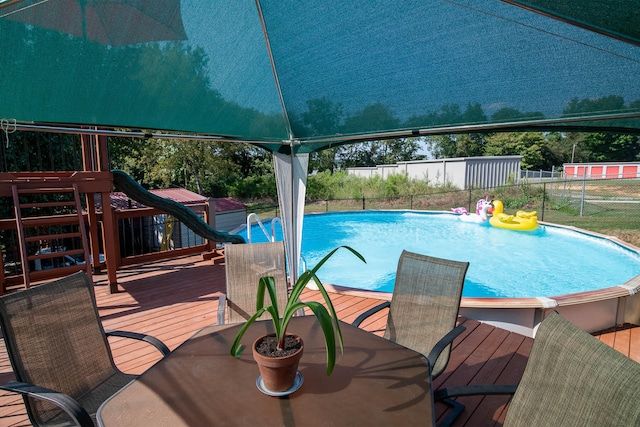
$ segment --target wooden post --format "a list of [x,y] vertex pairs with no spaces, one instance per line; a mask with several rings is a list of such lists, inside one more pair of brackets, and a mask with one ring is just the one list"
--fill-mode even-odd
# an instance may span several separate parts
[[107,137],[103,135],[99,135],[97,138],[97,165],[99,171],[110,171],[110,160],[108,156],[108,150]]
[[[107,277],[109,289],[109,293],[118,293],[117,274],[117,270],[120,265],[119,241],[118,230],[114,213],[110,203],[110,192],[101,193],[103,238],[104,254],[107,267]],[[95,165],[98,171],[110,171],[110,163],[108,155],[108,144],[107,137],[103,135],[96,135],[95,140],[96,154]],[[113,181],[112,175],[110,180]]]
[[98,229],[99,225],[96,212],[95,198],[94,197],[95,193],[86,194],[86,201],[88,213],[89,231],[89,241],[92,257],[92,266],[94,271],[98,270],[101,266],[99,254],[101,250],[100,249]]
[[[206,223],[215,229],[216,225],[216,204],[214,198],[208,198],[205,202],[205,217],[204,219]],[[212,251],[216,249],[216,242],[207,239],[207,250]]]
[[[85,193],[85,198],[88,214],[89,231],[88,235],[89,239],[90,251],[92,255],[91,265],[96,271],[100,266],[100,250],[98,228],[98,224],[95,201],[95,193]],[[93,135],[81,134],[81,140],[83,167],[83,171],[90,171],[101,170],[96,160],[99,155],[98,138]],[[86,260],[87,263],[91,261]]]
[[0,295],[4,295],[5,291],[5,285],[4,264],[4,256],[3,254],[1,244],[0,247],[0,261],[2,265],[2,268],[0,268]]
[[109,293],[118,293],[117,275],[116,273],[119,265],[119,261],[117,247],[119,241],[117,228],[115,225],[115,216],[112,208],[110,204],[110,193],[105,192],[101,193],[101,197],[103,220],[103,239],[105,250],[105,259],[107,266],[107,274],[109,289]]

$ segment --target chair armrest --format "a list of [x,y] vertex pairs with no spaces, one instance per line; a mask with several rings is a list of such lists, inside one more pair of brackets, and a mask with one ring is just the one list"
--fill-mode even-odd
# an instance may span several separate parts
[[442,388],[434,391],[434,401],[437,402],[451,398],[465,396],[488,395],[513,395],[517,389],[517,385],[510,384],[508,385],[486,384],[488,385],[472,385],[456,387]]
[[[225,324],[225,316],[227,303],[227,299],[226,294],[221,294],[218,300],[217,321],[217,325],[221,325]],[[304,316],[304,308],[299,308],[295,313],[296,316]]]
[[0,389],[25,395],[38,399],[44,400],[52,403],[59,407],[70,416],[77,425],[83,427],[95,427],[94,423],[89,414],[76,400],[66,394],[42,387],[22,382],[14,381],[0,385]]
[[225,322],[225,314],[227,302],[226,301],[227,299],[226,294],[221,294],[218,300],[217,322],[218,325],[223,325]]
[[152,345],[161,352],[163,356],[167,356],[170,352],[169,348],[160,340],[152,336],[144,334],[132,332],[124,331],[113,330],[109,330],[104,332],[108,336],[115,336],[122,337],[144,341]]
[[380,311],[385,308],[390,307],[390,301],[386,301],[368,310],[357,317],[352,323],[353,326],[359,327],[360,324],[368,317],[379,311]]
[[[466,327],[459,325],[450,331],[436,343],[430,352],[427,357],[432,370],[435,363],[442,352],[447,346],[451,344],[456,337],[466,330]],[[434,378],[438,376],[435,374]]]

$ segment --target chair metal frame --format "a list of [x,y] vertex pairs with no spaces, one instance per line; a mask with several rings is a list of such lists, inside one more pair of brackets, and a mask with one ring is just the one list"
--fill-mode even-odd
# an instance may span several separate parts
[[[432,377],[437,378],[445,369],[448,362],[453,341],[466,329],[463,325],[456,326],[464,281],[470,263],[450,260],[419,254],[404,250],[399,258],[392,300],[384,302],[363,313],[354,320],[353,325],[358,326],[367,318],[388,307],[389,311],[384,337],[424,355],[428,362]],[[441,400],[452,408],[457,415],[464,410],[464,405],[449,399]]]
[[30,421],[35,425],[67,425],[94,426],[96,412],[101,403],[137,376],[123,373],[115,365],[107,337],[116,336],[144,341],[154,346],[165,357],[170,351],[167,346],[156,338],[149,335],[125,331],[104,331],[98,312],[92,283],[83,270],[69,276],[0,297],[0,320],[7,351],[16,380],[0,385],[0,389],[22,394]]

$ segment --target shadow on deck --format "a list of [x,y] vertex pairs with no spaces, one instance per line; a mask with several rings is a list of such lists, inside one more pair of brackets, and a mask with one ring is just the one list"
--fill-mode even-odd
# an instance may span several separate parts
[[[164,341],[173,350],[198,330],[215,322],[219,295],[225,290],[225,275],[224,264],[214,264],[198,255],[150,264],[126,267],[118,272],[119,294],[109,294],[105,275],[94,274],[96,298],[105,329],[116,329],[136,331],[153,335]],[[447,369],[434,383],[435,387],[471,384],[510,384],[519,382],[525,367],[533,339],[461,317],[459,321],[467,327],[466,331],[456,339]],[[455,425],[492,426],[501,424],[509,398],[502,396],[460,398],[467,408]],[[150,346],[130,340],[110,338],[115,361],[124,372],[140,373],[157,361],[160,355]],[[350,323],[361,313],[379,303],[377,299],[335,293],[330,295],[340,319]],[[619,332],[609,331],[599,336],[601,340],[640,362],[640,328],[626,328]],[[0,426],[30,426],[21,397],[7,393],[0,393]],[[361,327],[379,335],[383,334],[386,321],[386,311],[370,318]],[[14,378],[2,340],[0,344],[0,381],[5,382]],[[307,290],[302,295],[302,300],[320,300],[319,292]],[[438,414],[442,414],[445,406],[437,406]]]

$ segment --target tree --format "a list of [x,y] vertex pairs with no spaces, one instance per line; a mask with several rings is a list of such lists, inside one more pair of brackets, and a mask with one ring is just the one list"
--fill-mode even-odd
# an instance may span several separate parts
[[[630,135],[610,133],[590,133],[580,137],[579,140],[584,142],[584,149],[589,153],[588,158],[583,161],[632,161],[640,158],[640,142],[637,135]],[[640,108],[640,101],[631,102],[629,106],[625,107],[624,99],[616,94],[594,99],[583,99],[573,98],[563,112],[564,115],[571,116],[611,111],[632,110]]]
[[479,133],[472,133],[470,134],[455,134],[432,136],[426,138],[427,146],[436,159],[444,158],[481,156],[485,155],[485,147],[487,140],[487,135]]
[[584,140],[587,134],[576,132],[570,132],[566,133],[560,132],[552,132],[546,135],[547,145],[551,159],[553,159],[553,165],[560,166],[564,163],[575,162],[585,162],[589,160],[590,152]]
[[19,131],[11,132],[10,127],[5,135],[4,131],[0,151],[0,170],[8,172],[33,171],[41,171],[45,170],[56,171],[82,170],[82,161],[80,139],[79,135],[52,133],[29,132]]
[[342,168],[352,167],[373,166],[383,164],[392,164],[403,161],[415,160],[422,156],[416,155],[420,148],[420,144],[416,138],[398,138],[387,140],[375,141],[353,144],[344,148],[340,153],[339,162]]
[[165,160],[167,154],[161,142],[155,138],[146,139],[117,137],[110,137],[108,140],[111,168],[120,169],[126,172],[144,187],[150,189],[161,188],[165,188],[171,184],[171,174],[165,169],[160,166]]
[[431,152],[435,159],[450,158],[457,157],[457,140],[456,135],[450,134],[446,135],[427,136],[425,141],[429,151]]
[[548,159],[550,152],[547,142],[541,132],[509,132],[507,133],[497,133],[488,137],[485,151],[485,155],[490,156],[519,155],[523,156],[521,168],[527,170],[549,170],[553,165],[553,160]]
[[623,162],[640,160],[640,138],[636,135],[631,135],[608,133],[592,133],[586,135],[584,139],[585,144],[590,152],[589,160],[598,162],[613,161]]

